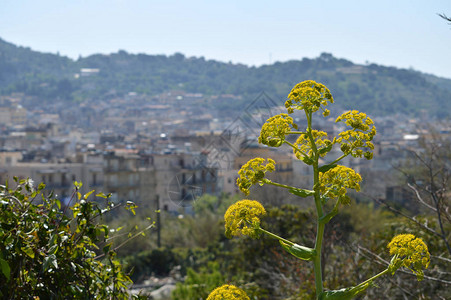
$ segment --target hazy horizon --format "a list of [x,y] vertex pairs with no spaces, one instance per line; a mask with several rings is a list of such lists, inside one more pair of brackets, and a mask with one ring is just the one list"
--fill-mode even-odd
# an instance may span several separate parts
[[358,64],[373,63],[400,68],[409,68],[442,77],[451,78],[451,26],[436,13],[451,15],[451,1],[438,0],[428,3],[420,1],[380,1],[376,3],[321,1],[313,3],[308,1],[284,1],[280,2],[248,1],[211,2],[199,0],[187,1],[133,1],[111,0],[63,2],[53,0],[33,1],[27,0],[19,1],[5,0],[0,11],[0,38],[19,46],[28,47],[35,51],[57,54],[75,59],[95,54],[108,54],[123,50],[131,54],[166,55],[181,53],[188,57],[203,57],[210,60],[254,66],[318,57],[323,51]]

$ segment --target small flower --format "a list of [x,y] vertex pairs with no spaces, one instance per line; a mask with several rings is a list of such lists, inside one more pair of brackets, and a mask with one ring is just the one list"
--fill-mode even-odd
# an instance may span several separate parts
[[249,189],[254,184],[258,183],[262,185],[264,183],[263,180],[267,171],[272,172],[275,170],[275,161],[271,159],[267,159],[267,163],[268,164],[264,165],[266,159],[260,158],[255,158],[250,160],[243,166],[241,168],[238,173],[240,177],[237,180],[237,184],[239,188],[245,195],[249,195],[250,192]]
[[254,200],[241,200],[230,206],[227,210],[224,216],[225,222],[225,233],[228,238],[242,234],[243,235],[247,235],[256,239],[260,234],[258,230],[260,226],[260,221],[259,217],[266,214],[264,207],[258,202]]
[[297,125],[293,122],[293,118],[289,117],[288,114],[279,114],[268,119],[265,124],[263,124],[260,135],[258,139],[259,143],[261,143],[273,147],[278,147],[282,145],[286,134],[291,131],[291,128],[297,129]]
[[387,246],[390,252],[390,255],[394,255],[391,264],[392,270],[392,274],[399,268],[403,266],[410,269],[414,273],[416,274],[418,280],[421,281],[424,277],[423,269],[427,269],[430,263],[430,254],[427,246],[421,239],[416,237],[412,234],[402,234],[395,236],[392,240]]
[[328,116],[329,111],[324,109],[323,107],[328,105],[328,102],[333,103],[334,101],[329,89],[322,84],[311,80],[307,80],[297,84],[291,91],[288,96],[285,106],[289,113],[293,113],[295,109],[299,110],[303,110],[311,112],[316,112],[321,108],[324,112],[323,111],[324,116]]
[[245,292],[241,289],[233,285],[228,285],[226,284],[213,290],[209,295],[206,300],[250,300],[250,299]]
[[373,157],[372,151],[374,150],[374,144],[371,142],[376,134],[376,130],[373,120],[363,113],[353,110],[344,113],[336,119],[336,122],[342,122],[351,127],[352,129],[341,132],[336,140],[336,142],[341,144],[340,148],[344,154],[349,154],[355,157],[364,157],[369,160]]
[[359,184],[362,180],[361,176],[351,168],[339,165],[323,173],[321,171],[319,175],[320,191],[325,197],[332,199],[337,199],[343,204],[350,204],[350,198],[346,195],[348,187],[360,192],[360,186]]
[[[317,149],[322,157],[326,155],[332,148],[333,143],[327,138],[327,133],[323,131],[313,130],[312,129],[311,133]],[[302,133],[300,135],[295,143],[298,149],[293,149],[295,156],[302,161],[304,156],[301,153],[308,155],[311,159],[313,154],[311,142],[307,133]]]

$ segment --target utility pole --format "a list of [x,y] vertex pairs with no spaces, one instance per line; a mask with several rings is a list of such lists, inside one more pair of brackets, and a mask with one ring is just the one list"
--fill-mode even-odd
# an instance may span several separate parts
[[157,247],[160,248],[161,246],[161,217],[160,206],[159,195],[157,195],[156,198],[157,217]]

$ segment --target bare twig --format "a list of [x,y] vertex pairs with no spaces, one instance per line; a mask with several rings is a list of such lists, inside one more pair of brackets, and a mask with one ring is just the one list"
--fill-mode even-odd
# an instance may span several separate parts
[[[120,248],[126,244],[133,239],[137,237],[147,230],[148,230],[153,227],[154,227],[155,224],[151,223],[153,224],[151,224],[145,228],[129,238],[114,248],[113,251],[115,252]],[[98,259],[106,255],[104,254],[106,253],[102,253],[94,258],[94,259]]]
[[415,219],[414,217],[409,216],[401,211],[391,206],[387,203],[384,201],[380,199],[378,199],[367,194],[365,194],[365,195],[378,203],[383,205],[388,209],[393,212],[402,216],[410,220],[419,226],[433,234],[441,238],[443,238],[441,234],[433,229]]
[[439,13],[438,15],[445,20],[449,22],[451,22],[451,18],[446,16],[443,12],[442,14]]
[[[372,256],[377,258],[377,260],[372,259],[374,260],[371,261],[376,261],[378,264],[388,266],[390,263],[382,258],[381,257],[370,250],[362,246],[358,245],[358,249],[364,250],[364,251]],[[444,280],[437,278],[425,275],[424,274],[424,279],[427,279],[432,281],[436,281],[444,284],[451,285],[451,281]],[[414,273],[406,271],[402,269],[398,269],[399,273],[400,272],[414,276],[416,276]],[[368,258],[368,256],[363,254],[365,256]]]
[[417,198],[420,203],[429,208],[435,212],[437,211],[436,208],[435,208],[424,201],[421,196],[419,192],[412,184],[408,183],[407,186],[412,189],[415,193]]
[[438,259],[446,262],[451,263],[451,259],[446,258],[444,257],[431,255],[432,258]]

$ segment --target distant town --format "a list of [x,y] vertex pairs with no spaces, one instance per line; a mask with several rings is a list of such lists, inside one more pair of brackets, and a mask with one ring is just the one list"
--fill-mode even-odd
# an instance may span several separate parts
[[[19,93],[0,96],[0,183],[12,182],[13,175],[23,179],[29,178],[36,183],[44,182],[48,191],[52,190],[67,205],[73,193],[75,181],[83,183],[81,193],[93,190],[110,194],[113,201],[133,201],[139,205],[176,213],[190,213],[193,201],[205,193],[216,195],[223,193],[233,195],[239,192],[235,184],[239,168],[251,158],[257,156],[274,158],[278,167],[272,175],[292,184],[310,186],[310,170],[284,147],[273,149],[258,144],[257,139],[262,124],[271,116],[285,111],[282,100],[274,100],[264,92],[248,101],[249,105],[234,115],[227,115],[213,109],[215,102],[242,100],[242,96],[229,94],[210,96],[173,90],[152,97],[131,92],[125,97],[81,103],[64,101],[41,105],[37,100]],[[421,139],[432,139],[432,132],[426,119],[415,119],[400,115],[386,117],[374,116],[367,112],[375,122],[378,133],[375,140],[374,159],[370,161],[347,158],[346,164],[361,172],[364,178],[364,192],[380,199],[393,198],[402,199],[404,190],[395,179],[393,167],[404,158],[409,147],[417,147]],[[341,125],[335,123],[335,116],[325,118],[321,116],[315,125],[332,137],[342,130]],[[433,126],[435,134],[445,138],[451,138],[451,123],[444,122]],[[93,76],[99,71],[95,69],[81,69],[77,76]],[[333,159],[341,155],[338,148],[328,156]],[[299,125],[303,122],[302,116],[294,115]]]

